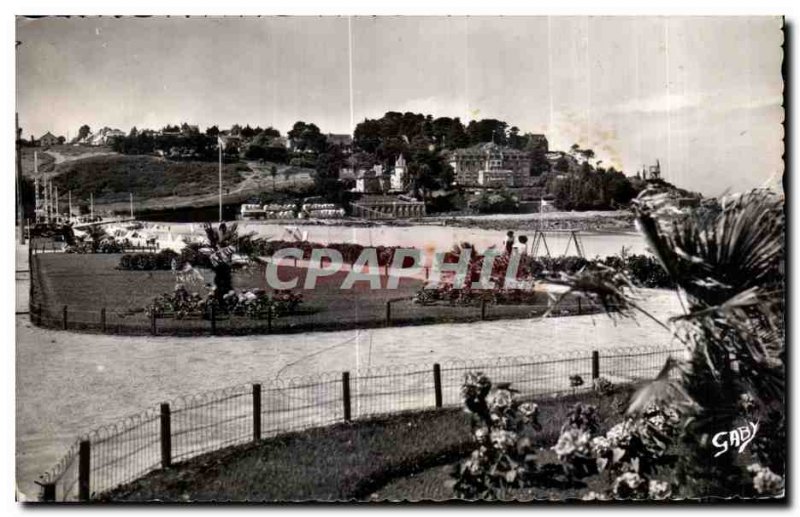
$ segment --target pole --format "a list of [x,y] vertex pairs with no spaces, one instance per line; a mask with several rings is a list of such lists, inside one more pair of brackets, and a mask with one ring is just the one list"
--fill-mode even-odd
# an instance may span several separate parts
[[132,220],[134,218],[133,201],[133,195],[131,191],[130,196],[130,216]]
[[80,441],[79,450],[78,481],[79,501],[89,501],[91,492],[90,491],[91,454],[91,446],[90,441],[86,440]]
[[72,190],[68,191],[68,208],[69,212],[68,215],[68,219],[71,219],[72,215],[71,193],[71,191]]
[[219,160],[219,220],[220,224],[223,220],[222,203],[222,167],[223,163],[222,148],[222,140],[218,136]]
[[168,403],[162,403],[160,407],[160,431],[161,453],[161,458],[162,468],[166,469],[171,467],[171,461],[172,457],[171,450],[171,411]]
[[18,225],[20,229],[20,244],[25,244],[25,238],[23,225],[24,213],[22,198],[22,169],[21,154],[22,150],[21,141],[21,130],[19,127],[18,112],[15,119],[16,127],[16,164],[17,172],[16,176],[17,208]]
[[93,193],[90,193],[90,219],[92,220],[94,219],[93,204]]
[[55,192],[55,196],[54,198],[55,202],[54,207],[55,205],[55,216],[56,220],[58,220],[59,214],[59,197],[58,188],[54,187]]

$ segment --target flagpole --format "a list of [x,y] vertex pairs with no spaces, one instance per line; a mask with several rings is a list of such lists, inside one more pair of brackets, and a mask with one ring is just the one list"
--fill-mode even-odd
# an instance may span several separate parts
[[222,205],[222,140],[218,135],[219,160],[219,220],[220,224],[223,220]]

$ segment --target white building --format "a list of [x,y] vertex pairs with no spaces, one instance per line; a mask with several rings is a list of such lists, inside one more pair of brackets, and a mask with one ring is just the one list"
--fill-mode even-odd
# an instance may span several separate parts
[[391,176],[390,187],[392,191],[403,191],[405,186],[406,178],[408,173],[407,169],[407,165],[403,155],[400,154],[395,163],[393,171]]

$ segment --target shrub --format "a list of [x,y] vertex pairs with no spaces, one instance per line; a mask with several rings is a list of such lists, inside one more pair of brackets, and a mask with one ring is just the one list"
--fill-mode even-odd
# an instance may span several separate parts
[[572,478],[580,478],[597,473],[596,464],[592,455],[590,445],[593,435],[597,432],[599,425],[597,410],[595,406],[576,403],[567,415],[567,420],[562,427],[558,442],[553,448],[562,464],[566,475]]
[[536,470],[535,451],[532,441],[532,432],[542,430],[538,420],[538,405],[531,403],[522,403],[516,398],[515,393],[507,384],[496,386],[493,390],[491,380],[480,372],[466,374],[461,390],[464,406],[471,415],[471,427],[473,436],[478,446],[467,459],[451,470],[452,479],[450,483],[456,494],[468,498],[496,499],[504,497],[508,488],[524,486]]
[[170,270],[174,268],[180,256],[177,252],[169,249],[165,249],[155,253],[141,253],[125,254],[120,257],[119,269],[128,270]]

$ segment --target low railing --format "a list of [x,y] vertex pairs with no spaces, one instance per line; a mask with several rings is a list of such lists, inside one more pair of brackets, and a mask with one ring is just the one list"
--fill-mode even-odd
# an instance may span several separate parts
[[615,384],[625,384],[654,377],[669,356],[684,353],[681,348],[629,348],[535,357],[517,357],[362,369],[354,372],[325,373],[308,377],[242,385],[185,397],[152,408],[114,424],[96,429],[78,439],[69,449],[63,459],[40,479],[41,499],[47,501],[86,500],[156,470],[223,447],[248,443],[284,433],[404,411],[458,406],[461,402],[460,389],[465,372],[482,371],[494,381],[510,382],[522,397],[546,397],[592,390],[594,379],[603,377]]

